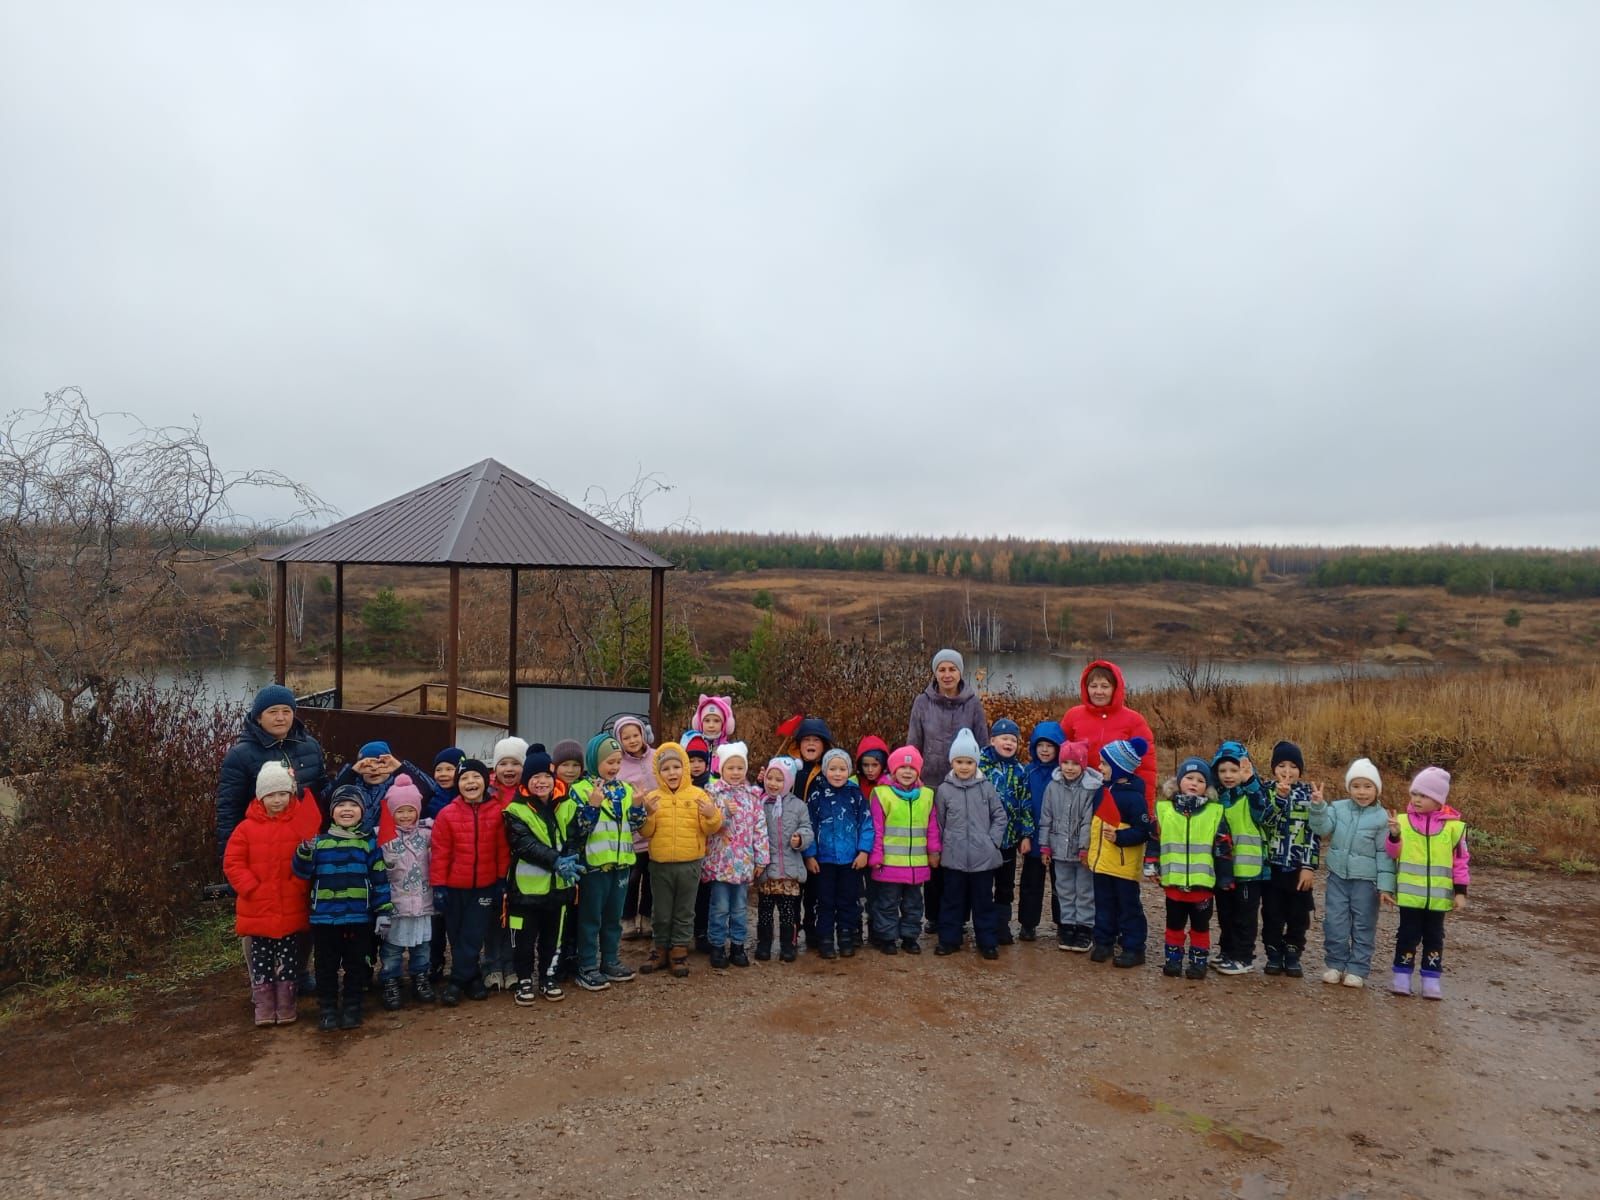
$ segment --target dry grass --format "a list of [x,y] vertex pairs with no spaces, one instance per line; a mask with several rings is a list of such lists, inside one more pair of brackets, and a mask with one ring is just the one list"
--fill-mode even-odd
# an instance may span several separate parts
[[[1400,807],[1409,775],[1432,762],[1454,773],[1452,798],[1474,827],[1476,852],[1485,861],[1556,866],[1569,871],[1600,870],[1600,666],[1576,665],[1435,673],[1400,679],[1359,678],[1320,684],[1280,683],[1147,692],[1133,698],[1156,732],[1163,771],[1189,753],[1208,755],[1222,739],[1237,738],[1251,746],[1263,766],[1273,743],[1282,738],[1298,742],[1305,754],[1309,776],[1341,789],[1344,768],[1353,757],[1370,756],[1386,775],[1385,803]],[[1060,715],[1065,703],[994,694],[985,698],[992,717],[1004,713],[1027,725]]]

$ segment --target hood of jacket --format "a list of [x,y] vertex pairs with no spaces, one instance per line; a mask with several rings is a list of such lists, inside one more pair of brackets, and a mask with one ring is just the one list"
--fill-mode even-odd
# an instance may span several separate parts
[[[655,755],[651,765],[657,788],[663,796],[675,795],[686,788],[694,786],[691,779],[687,754],[681,743],[668,741],[656,748]],[[662,761],[675,755],[683,767],[683,773],[680,783],[676,789],[669,787],[664,781],[661,771]]]
[[936,681],[929,683],[924,690],[924,694],[933,702],[946,709],[956,709],[976,698],[976,693],[966,678],[962,677],[957,693],[953,696],[947,696],[941,692]]
[[309,737],[309,732],[300,717],[296,715],[290,728],[281,739],[275,738],[262,727],[258,722],[247,715],[241,721],[241,736],[247,737],[261,747],[270,749],[287,742]]
[[[1080,676],[1080,695],[1082,703],[1096,713],[1112,713],[1124,708],[1126,690],[1125,679],[1119,667],[1108,660],[1096,659],[1086,665]],[[1103,706],[1094,705],[1090,700],[1087,691],[1087,682],[1090,673],[1097,669],[1103,669],[1111,673],[1114,683],[1114,690],[1110,703]]]
[[834,738],[825,721],[820,717],[807,716],[802,719],[796,727],[792,737],[794,743],[797,747],[801,740],[809,736],[817,736],[824,744],[824,753],[834,747]]
[[[1036,758],[1036,748],[1041,741],[1048,741],[1054,744],[1058,751],[1066,739],[1063,729],[1058,721],[1046,720],[1038,723],[1034,728],[1028,741],[1028,752],[1031,760]],[[1050,766],[1053,771],[1055,763],[1051,762]]]
[[867,735],[861,739],[856,748],[853,761],[858,769],[863,756],[870,751],[876,751],[881,755],[886,766],[890,749],[885,741],[876,735]]

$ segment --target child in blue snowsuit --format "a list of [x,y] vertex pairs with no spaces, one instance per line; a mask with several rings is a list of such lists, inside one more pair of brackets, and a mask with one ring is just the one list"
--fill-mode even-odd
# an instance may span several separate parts
[[850,778],[853,767],[849,753],[832,748],[822,757],[822,782],[813,786],[807,802],[816,839],[806,860],[807,869],[817,882],[816,926],[813,938],[824,959],[854,956],[860,934],[859,910],[863,877],[875,839],[870,807],[858,785]]

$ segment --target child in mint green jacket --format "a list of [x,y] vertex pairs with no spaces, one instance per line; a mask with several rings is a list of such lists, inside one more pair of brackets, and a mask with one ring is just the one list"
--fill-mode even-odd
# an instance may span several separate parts
[[1349,797],[1325,804],[1318,796],[1310,804],[1309,825],[1312,832],[1324,838],[1323,856],[1327,871],[1324,923],[1325,959],[1324,983],[1363,988],[1375,949],[1380,894],[1394,892],[1396,865],[1385,849],[1388,815],[1379,802],[1382,784],[1376,765],[1364,757],[1351,762],[1344,779]]

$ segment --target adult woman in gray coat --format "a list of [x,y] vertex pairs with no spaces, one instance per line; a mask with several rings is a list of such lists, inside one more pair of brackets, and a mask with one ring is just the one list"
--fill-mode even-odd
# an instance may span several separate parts
[[[988,741],[988,722],[980,699],[964,677],[964,660],[959,651],[945,647],[935,654],[932,661],[933,680],[914,700],[910,715],[907,742],[923,756],[922,783],[935,791],[949,772],[949,751],[956,734],[963,729],[970,730],[981,749]],[[923,889],[928,932],[934,931],[942,895],[940,873],[935,871]]]

